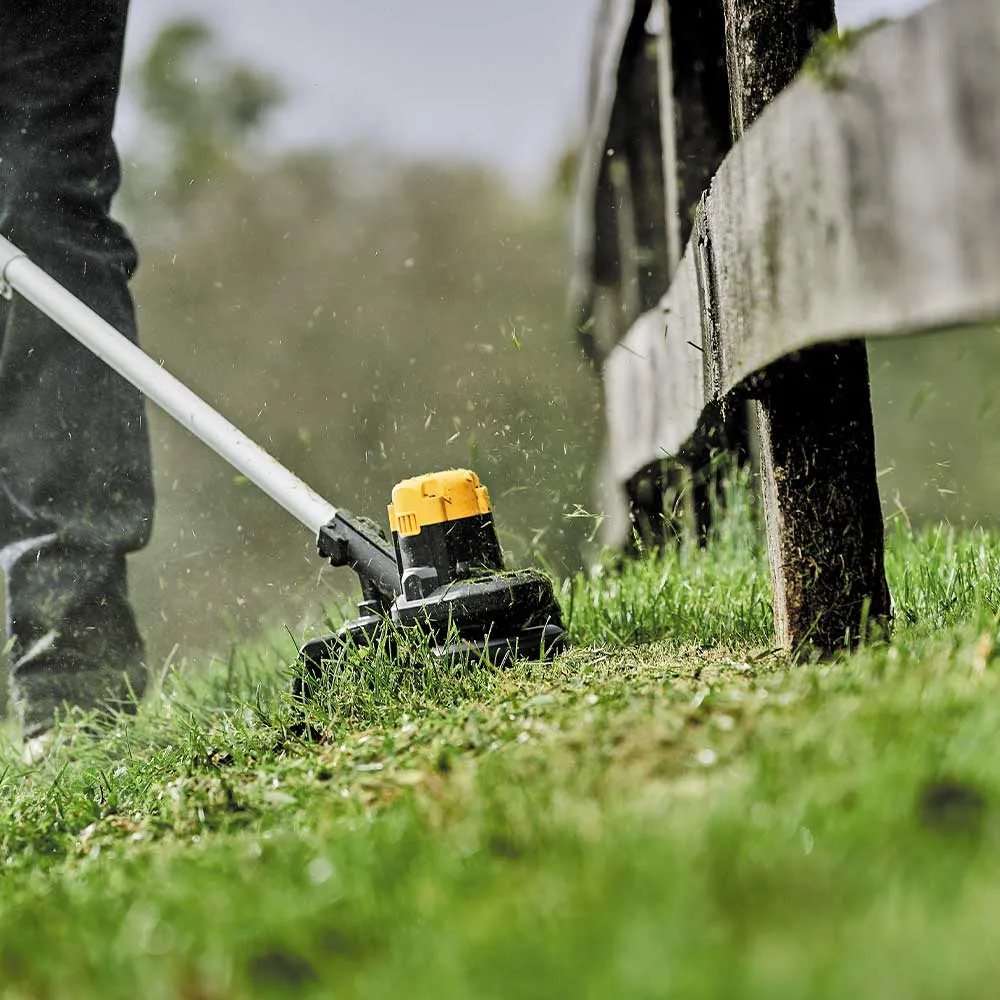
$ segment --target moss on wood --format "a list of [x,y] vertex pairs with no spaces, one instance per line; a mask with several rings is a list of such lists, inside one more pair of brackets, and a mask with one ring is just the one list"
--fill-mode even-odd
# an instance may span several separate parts
[[803,72],[817,81],[824,89],[835,91],[843,90],[847,83],[847,78],[843,70],[844,58],[866,36],[890,23],[890,19],[878,18],[860,27],[841,30],[835,27],[826,32],[817,39],[803,65]]

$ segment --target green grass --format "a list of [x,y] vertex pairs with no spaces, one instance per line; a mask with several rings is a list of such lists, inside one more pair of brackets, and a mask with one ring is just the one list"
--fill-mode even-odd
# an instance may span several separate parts
[[915,534],[899,523],[890,528],[888,568],[899,615],[894,639],[828,663],[789,663],[770,649],[766,568],[754,520],[735,502],[708,549],[675,551],[566,584],[562,595],[576,647],[552,664],[520,664],[507,671],[426,667],[415,650],[393,662],[358,654],[304,714],[286,695],[288,647],[235,651],[228,664],[170,674],[135,719],[111,720],[98,738],[80,733],[84,720],[67,720],[52,758],[29,771],[7,750],[0,802],[0,996],[5,998],[454,997],[921,997],[990,995],[995,987],[995,927],[1000,920],[1000,682],[996,657],[1000,600],[1000,536],[940,528]]

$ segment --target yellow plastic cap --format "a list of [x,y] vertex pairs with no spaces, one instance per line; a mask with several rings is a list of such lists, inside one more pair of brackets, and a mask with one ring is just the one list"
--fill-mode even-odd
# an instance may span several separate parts
[[388,507],[390,527],[393,532],[405,537],[419,534],[422,527],[489,513],[491,509],[487,488],[483,486],[475,472],[465,469],[452,469],[407,479],[397,483],[392,492],[392,502]]

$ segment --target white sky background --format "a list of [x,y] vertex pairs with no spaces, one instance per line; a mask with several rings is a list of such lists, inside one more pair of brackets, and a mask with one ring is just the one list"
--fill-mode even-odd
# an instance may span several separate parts
[[[182,16],[196,16],[213,24],[225,53],[273,72],[285,86],[289,98],[274,116],[270,136],[277,144],[324,145],[366,140],[404,153],[465,158],[491,163],[519,182],[533,185],[544,180],[579,125],[585,89],[590,32],[595,0],[503,0],[503,4],[470,0],[142,0],[132,0],[125,63],[135,63],[163,24]],[[875,17],[897,15],[923,5],[921,0],[841,0],[837,13],[842,26],[863,23]],[[137,140],[137,114],[125,91],[119,111],[118,141],[127,149]]]

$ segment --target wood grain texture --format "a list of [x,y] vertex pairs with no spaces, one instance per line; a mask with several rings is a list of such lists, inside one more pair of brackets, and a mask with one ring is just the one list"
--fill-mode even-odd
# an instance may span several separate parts
[[609,147],[618,95],[619,72],[630,36],[647,13],[652,0],[601,0],[598,6],[590,64],[587,128],[580,145],[579,168],[571,220],[572,242],[572,263],[569,285],[569,311],[576,327],[583,327],[591,317],[597,292],[595,286],[605,283],[600,276],[602,269],[618,266],[616,261],[602,261],[601,234],[614,230],[614,221],[600,218],[601,214],[613,210],[613,200],[607,197],[609,184],[607,151]]
[[[775,643],[788,650],[809,646],[825,654],[855,643],[868,632],[870,622],[887,626],[892,612],[884,568],[884,536],[875,465],[875,445],[866,347],[861,339],[815,345],[769,367],[755,387],[755,409],[761,457],[761,478],[773,599]],[[775,94],[789,84],[816,43],[834,25],[834,0],[724,0],[733,136],[742,136]],[[718,271],[711,290],[718,295]]]
[[[762,112],[716,172],[662,310],[648,312],[608,358],[608,414],[616,447],[613,470],[623,478],[660,456],[684,452],[709,406],[779,359],[807,347],[859,337],[897,336],[987,322],[1000,317],[1000,5],[994,0],[939,0],[922,12],[874,31],[812,72],[808,68]],[[654,395],[642,400],[637,389],[654,369],[665,379]]]
[[780,647],[793,650],[808,645],[825,653],[854,644],[874,626],[883,632],[891,617],[891,602],[884,569],[884,530],[878,492],[866,346],[862,340],[815,346],[772,367],[758,389],[757,412],[761,454],[761,477],[773,595],[775,642]]

